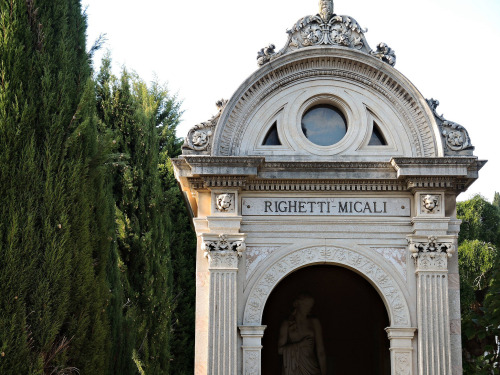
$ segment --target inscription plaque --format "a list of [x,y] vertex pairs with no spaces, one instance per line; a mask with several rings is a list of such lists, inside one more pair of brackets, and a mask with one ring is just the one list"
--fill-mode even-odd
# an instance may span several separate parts
[[246,198],[242,199],[242,215],[265,216],[291,215],[324,216],[388,216],[409,217],[411,213],[410,208],[410,198],[353,198],[349,197],[329,198],[311,198],[282,197],[278,198]]

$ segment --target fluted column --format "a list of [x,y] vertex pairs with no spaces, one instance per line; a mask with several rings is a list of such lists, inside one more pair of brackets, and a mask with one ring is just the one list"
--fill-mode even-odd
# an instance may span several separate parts
[[204,254],[208,258],[210,275],[209,294],[208,340],[208,354],[207,375],[233,375],[237,373],[237,355],[238,351],[237,338],[237,280],[238,262],[245,249],[244,235],[218,235],[208,234],[202,236]]
[[418,351],[418,375],[448,375],[452,373],[451,358],[449,311],[448,290],[448,259],[453,253],[453,236],[428,237],[412,237],[410,244],[410,250],[416,266],[417,286]]

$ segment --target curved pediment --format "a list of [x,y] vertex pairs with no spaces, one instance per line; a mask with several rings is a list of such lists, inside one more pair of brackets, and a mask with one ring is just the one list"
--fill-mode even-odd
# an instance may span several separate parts
[[[229,101],[221,115],[214,137],[212,154],[224,156],[237,155],[268,155],[275,159],[281,156],[295,156],[300,159],[334,158],[341,155],[356,159],[379,157],[384,160],[396,156],[436,157],[444,154],[439,127],[430,107],[420,93],[403,75],[387,64],[362,52],[340,47],[312,47],[290,53],[263,66],[240,87]],[[347,122],[347,131],[342,141],[330,146],[317,145],[309,141],[301,128],[302,117],[308,109],[317,104],[333,105],[342,112]],[[271,126],[276,123],[281,146],[268,146],[261,143]],[[373,146],[369,145],[374,129],[374,122],[388,144]]]
[[[294,160],[298,161],[353,160],[387,161],[395,157],[419,157],[472,156],[473,147],[465,128],[436,114],[437,101],[425,99],[409,80],[394,68],[396,57],[393,50],[383,43],[378,44],[376,52],[370,48],[364,36],[365,32],[352,17],[334,14],[331,0],[320,1],[320,14],[301,18],[288,32],[288,41],[280,51],[274,52],[274,44],[262,49],[258,56],[259,69],[240,86],[230,100],[217,102],[219,112],[209,120],[194,126],[189,132],[183,147],[183,154],[222,156],[264,156],[271,161]],[[320,116],[330,116],[330,120],[320,120]],[[312,124],[306,124],[308,117]]]

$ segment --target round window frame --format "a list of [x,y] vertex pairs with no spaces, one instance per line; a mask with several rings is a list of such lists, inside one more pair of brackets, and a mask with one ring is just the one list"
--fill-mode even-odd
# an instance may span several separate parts
[[[300,106],[296,113],[296,119],[295,134],[299,137],[300,143],[304,144],[312,152],[320,155],[325,153],[332,154],[336,154],[348,148],[353,139],[351,139],[353,134],[352,118],[354,117],[353,112],[351,108],[344,99],[332,94],[322,93],[308,98]],[[344,117],[347,129],[345,134],[341,140],[332,145],[324,146],[314,143],[306,137],[302,129],[302,119],[306,112],[317,105],[329,105],[335,107]]]
[[[337,106],[335,106],[330,103],[316,103],[304,111],[301,120],[301,128],[302,132],[308,141],[318,146],[323,147],[330,147],[335,145],[342,141],[347,134],[349,127],[344,111],[340,110]],[[304,118],[312,111],[321,108],[327,109],[337,114],[341,117],[345,129],[340,139],[337,140],[330,144],[326,145],[322,145],[313,141],[307,135],[303,126]],[[315,127],[319,124],[311,124]]]

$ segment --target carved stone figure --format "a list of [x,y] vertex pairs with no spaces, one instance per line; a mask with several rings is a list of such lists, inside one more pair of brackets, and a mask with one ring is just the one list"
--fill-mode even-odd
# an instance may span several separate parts
[[390,48],[386,43],[379,43],[377,46],[377,50],[371,52],[372,55],[378,58],[392,66],[394,66],[396,62],[396,58],[395,51]]
[[221,194],[216,197],[216,207],[219,212],[228,212],[233,210],[234,208],[234,202],[233,204],[234,198],[234,194],[223,193],[225,194]]
[[422,197],[422,202],[423,206],[427,213],[434,213],[438,210],[434,210],[438,207],[439,197],[440,196],[432,195],[426,195]]
[[270,61],[271,57],[276,54],[275,53],[275,45],[273,44],[269,44],[268,46],[263,48],[258,52],[257,59],[258,65],[261,66]]
[[318,319],[311,317],[310,313],[314,303],[313,297],[307,293],[302,293],[297,296],[293,303],[293,310],[287,321],[283,322],[281,326],[278,347],[278,351],[283,357],[283,375],[326,375],[326,357],[324,349],[321,324]]

